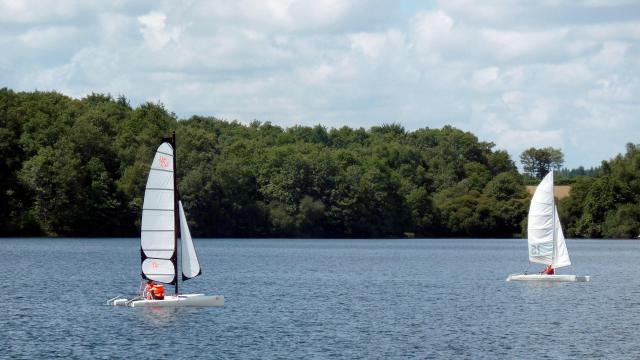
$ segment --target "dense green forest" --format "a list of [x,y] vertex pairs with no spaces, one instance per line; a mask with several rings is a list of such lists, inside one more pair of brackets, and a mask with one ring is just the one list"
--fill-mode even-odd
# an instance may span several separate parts
[[604,161],[594,176],[581,176],[573,183],[570,195],[561,202],[559,208],[565,230],[570,237],[583,237],[628,238],[640,236],[640,145],[627,144],[625,155],[619,155],[608,161]]
[[[197,116],[180,121],[161,104],[147,103],[133,109],[125,98],[94,94],[78,100],[53,92],[18,92],[0,88],[0,152],[1,156],[0,235],[137,236],[144,189],[150,162],[161,139],[176,131],[177,143],[178,185],[194,236],[225,237],[263,236],[320,237],[376,237],[399,236],[493,237],[521,236],[529,202],[523,179],[507,152],[495,149],[492,143],[480,141],[473,134],[450,127],[409,131],[396,124],[354,129],[296,126],[284,129],[267,122],[242,123]],[[627,154],[605,163],[593,177],[579,177],[571,196],[561,203],[561,212],[570,236],[633,236],[640,228],[639,188],[640,184],[640,155],[637,147],[630,145]]]

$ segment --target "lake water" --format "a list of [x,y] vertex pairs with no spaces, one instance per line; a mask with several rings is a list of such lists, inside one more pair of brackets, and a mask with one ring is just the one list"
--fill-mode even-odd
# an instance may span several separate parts
[[[139,241],[135,239],[0,239],[0,358],[146,358],[285,359],[336,358],[355,359],[400,358],[441,359],[640,358],[640,241],[571,240],[567,242],[574,266],[558,272],[592,275],[592,283],[540,283],[504,282],[507,275],[526,269],[526,242],[522,240],[453,239],[349,240],[195,240],[204,275],[185,283],[183,291],[225,295],[225,308],[140,309],[105,306],[105,301],[111,297],[136,293],[139,283]],[[538,271],[542,266],[531,266],[530,271]]]

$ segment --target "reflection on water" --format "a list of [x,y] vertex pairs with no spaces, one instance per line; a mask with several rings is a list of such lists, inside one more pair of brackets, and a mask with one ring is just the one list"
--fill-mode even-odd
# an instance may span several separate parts
[[519,286],[523,288],[524,293],[528,296],[539,296],[543,297],[549,295],[549,289],[568,286],[590,286],[590,283],[584,282],[560,282],[538,281],[515,281],[509,283],[515,286]]
[[142,307],[138,308],[131,308],[127,310],[134,311],[138,315],[139,319],[145,323],[155,326],[161,327],[164,326],[172,326],[180,315],[182,308],[158,307]]

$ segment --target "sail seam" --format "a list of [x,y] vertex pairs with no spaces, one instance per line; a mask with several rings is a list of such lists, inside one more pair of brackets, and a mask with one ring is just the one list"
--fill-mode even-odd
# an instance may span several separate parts
[[170,273],[148,273],[145,275],[152,275],[169,276],[173,276],[176,274]]

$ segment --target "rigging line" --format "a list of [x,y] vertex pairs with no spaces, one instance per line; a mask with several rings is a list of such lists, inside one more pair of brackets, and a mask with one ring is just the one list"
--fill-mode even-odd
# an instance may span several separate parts
[[117,299],[121,297],[121,295],[119,295],[117,296],[112,298],[108,300],[107,301],[107,305],[112,305],[112,302]]

